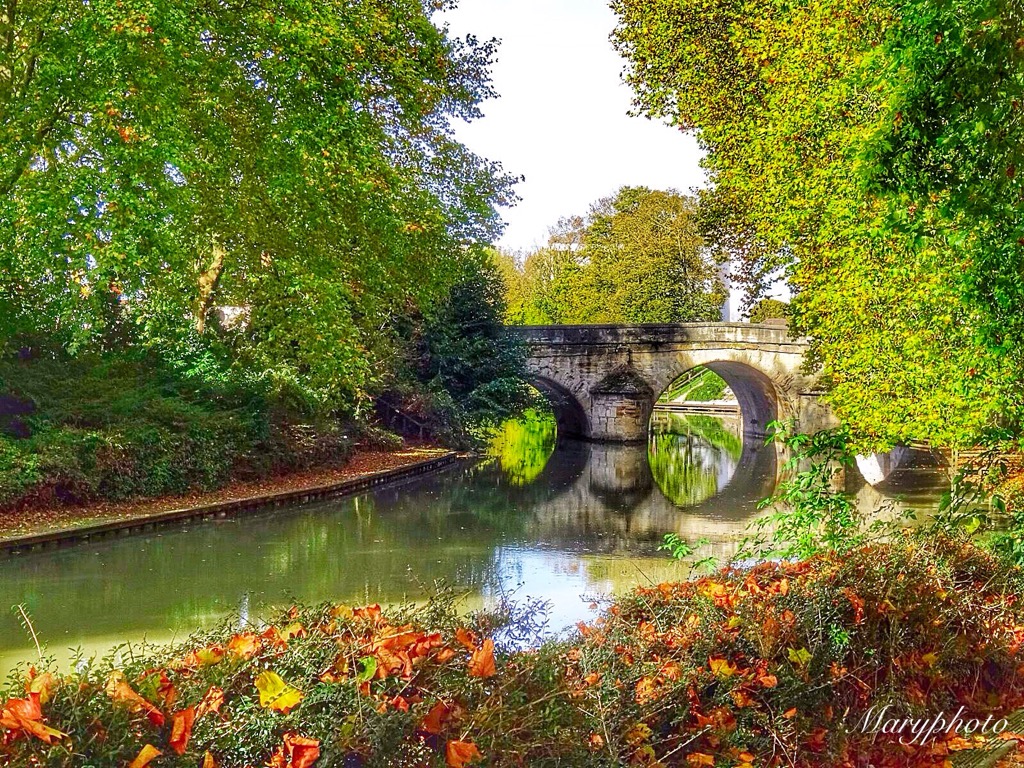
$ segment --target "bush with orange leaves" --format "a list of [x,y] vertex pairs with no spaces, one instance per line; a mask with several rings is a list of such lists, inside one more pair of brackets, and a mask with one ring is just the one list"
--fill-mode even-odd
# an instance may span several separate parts
[[1002,715],[1024,705],[1024,608],[1022,575],[970,544],[909,538],[842,556],[824,555],[793,564],[763,564],[749,570],[727,570],[696,581],[640,589],[610,604],[600,617],[564,640],[537,642],[538,608],[458,617],[448,594],[419,609],[330,606],[296,609],[265,625],[201,634],[182,647],[133,649],[69,675],[29,668],[0,699],[0,763],[6,766],[76,766],[152,768],[312,768],[372,766],[824,766],[945,766],[952,752],[976,745],[954,734],[936,734],[922,744],[900,745],[898,737],[861,732],[870,707],[889,706],[887,719],[952,713],[962,706],[970,716]]

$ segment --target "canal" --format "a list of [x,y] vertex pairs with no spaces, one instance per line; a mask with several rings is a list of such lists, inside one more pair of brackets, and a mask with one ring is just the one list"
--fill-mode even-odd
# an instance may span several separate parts
[[[193,523],[136,536],[80,544],[61,549],[0,557],[0,675],[37,655],[31,638],[11,606],[23,605],[45,650],[66,664],[77,648],[86,656],[104,653],[121,642],[181,640],[197,628],[211,626],[229,617],[251,619],[289,602],[390,603],[423,599],[443,583],[455,588],[467,611],[507,596],[547,600],[552,632],[591,616],[590,599],[649,583],[686,577],[686,571],[657,550],[664,533],[674,532],[691,541],[708,538],[704,553],[727,557],[735,548],[760,499],[773,492],[779,468],[775,448],[744,440],[738,418],[674,413],[656,415],[647,446],[556,442],[553,420],[539,415],[506,425],[494,439],[490,458],[368,494],[228,520]],[[936,468],[913,463],[876,489],[863,484],[856,498],[872,508],[892,498],[921,511],[934,506],[946,479]]]

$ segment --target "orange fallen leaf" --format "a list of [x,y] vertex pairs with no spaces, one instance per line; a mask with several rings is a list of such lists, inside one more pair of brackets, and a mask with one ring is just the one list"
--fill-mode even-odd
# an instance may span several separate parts
[[714,766],[714,760],[713,756],[703,753],[693,753],[687,756],[687,761],[690,765],[697,766]]
[[204,715],[211,712],[217,713],[224,702],[224,691],[220,688],[212,685],[196,708],[195,714],[196,718],[202,717]]
[[421,730],[434,735],[439,735],[442,731],[445,723],[449,718],[451,714],[451,707],[440,701],[435,704],[424,718],[421,724]]
[[158,750],[150,744],[146,744],[140,751],[134,760],[129,764],[128,768],[145,768],[156,758],[162,755],[162,752]]
[[363,620],[375,624],[381,623],[382,619],[382,611],[379,604],[375,604],[355,609],[352,612],[353,618]]
[[126,681],[122,672],[114,670],[108,678],[105,690],[107,694],[111,699],[125,703],[131,711],[140,711],[145,712],[147,718],[155,727],[162,727],[165,722],[165,715],[150,702],[137,693]]
[[227,642],[226,651],[242,659],[249,659],[257,653],[260,647],[260,639],[254,633],[248,632],[235,635]]
[[758,677],[758,682],[764,687],[769,688],[773,688],[777,686],[778,682],[776,676],[772,674],[764,674]]
[[169,743],[171,747],[177,754],[182,755],[186,750],[196,715],[196,710],[193,706],[176,713],[172,716],[172,728]]
[[217,768],[217,764],[215,759],[210,751],[206,751],[203,760],[201,768]]
[[453,741],[448,741],[446,749],[446,764],[451,768],[462,768],[472,762],[483,759],[483,756],[473,742]]
[[477,639],[475,633],[463,627],[459,627],[456,632],[456,640],[468,650],[472,652],[476,649]]
[[494,641],[487,637],[479,649],[473,651],[469,664],[469,675],[476,677],[489,677],[496,674],[496,669],[494,657]]
[[31,692],[26,699],[9,699],[0,711],[0,729],[19,732],[36,737],[48,744],[52,743],[53,739],[62,737],[66,735],[42,723],[41,701],[40,692]]
[[435,657],[435,661],[441,664],[445,663],[453,658],[457,655],[456,651],[450,648],[446,647],[440,650]]
[[320,757],[320,740],[306,737],[291,733],[287,733],[284,737],[285,752],[288,756],[290,768],[308,768]]
[[30,675],[29,681],[26,687],[26,693],[38,693],[40,697],[40,704],[45,705],[51,697],[53,691],[57,686],[57,681],[51,673],[47,672],[37,675],[33,669]]

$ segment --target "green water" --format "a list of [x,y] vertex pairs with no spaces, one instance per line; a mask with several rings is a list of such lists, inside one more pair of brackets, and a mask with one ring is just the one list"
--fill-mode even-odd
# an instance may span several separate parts
[[[636,584],[684,577],[686,573],[656,550],[663,535],[672,530],[689,539],[709,538],[708,552],[731,554],[759,499],[773,491],[778,467],[774,448],[742,443],[738,420],[674,415],[656,418],[648,446],[556,443],[553,422],[539,415],[504,428],[494,441],[491,460],[465,463],[447,471],[357,497],[307,505],[224,521],[193,523],[146,534],[0,558],[0,674],[36,655],[32,641],[8,607],[23,603],[46,650],[66,661],[73,646],[97,654],[122,641],[181,639],[196,628],[217,623],[227,616],[254,617],[274,605],[295,601],[391,602],[425,597],[439,580],[461,589],[467,610],[492,602],[504,594],[550,600],[552,630],[591,616],[588,597],[625,590]],[[937,495],[938,478],[921,472],[909,485],[916,503],[929,504]]]

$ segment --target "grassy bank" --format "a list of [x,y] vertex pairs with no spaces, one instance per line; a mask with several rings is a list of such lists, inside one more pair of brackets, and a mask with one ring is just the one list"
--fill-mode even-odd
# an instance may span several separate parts
[[150,497],[216,489],[233,480],[254,479],[344,461],[361,435],[355,426],[319,415],[297,398],[256,380],[242,383],[178,374],[149,357],[85,358],[48,358],[0,362],[0,510]]
[[748,571],[725,570],[697,581],[640,589],[608,606],[596,622],[580,626],[571,638],[517,651],[535,638],[540,615],[530,608],[460,618],[446,595],[421,608],[391,611],[333,605],[292,609],[272,622],[202,634],[175,648],[125,647],[102,662],[85,663],[71,675],[47,668],[45,661],[10,678],[1,717],[3,760],[9,766],[260,766],[568,765],[573,766],[661,765],[708,766],[828,765],[941,766],[955,750],[975,745],[955,734],[935,734],[915,745],[899,745],[899,735],[862,733],[860,726],[870,709],[888,705],[891,718],[955,712],[962,706],[970,717],[1000,716],[1024,705],[1022,573],[970,544],[907,539],[894,544],[871,546],[846,556],[824,555],[787,565],[765,564]]

